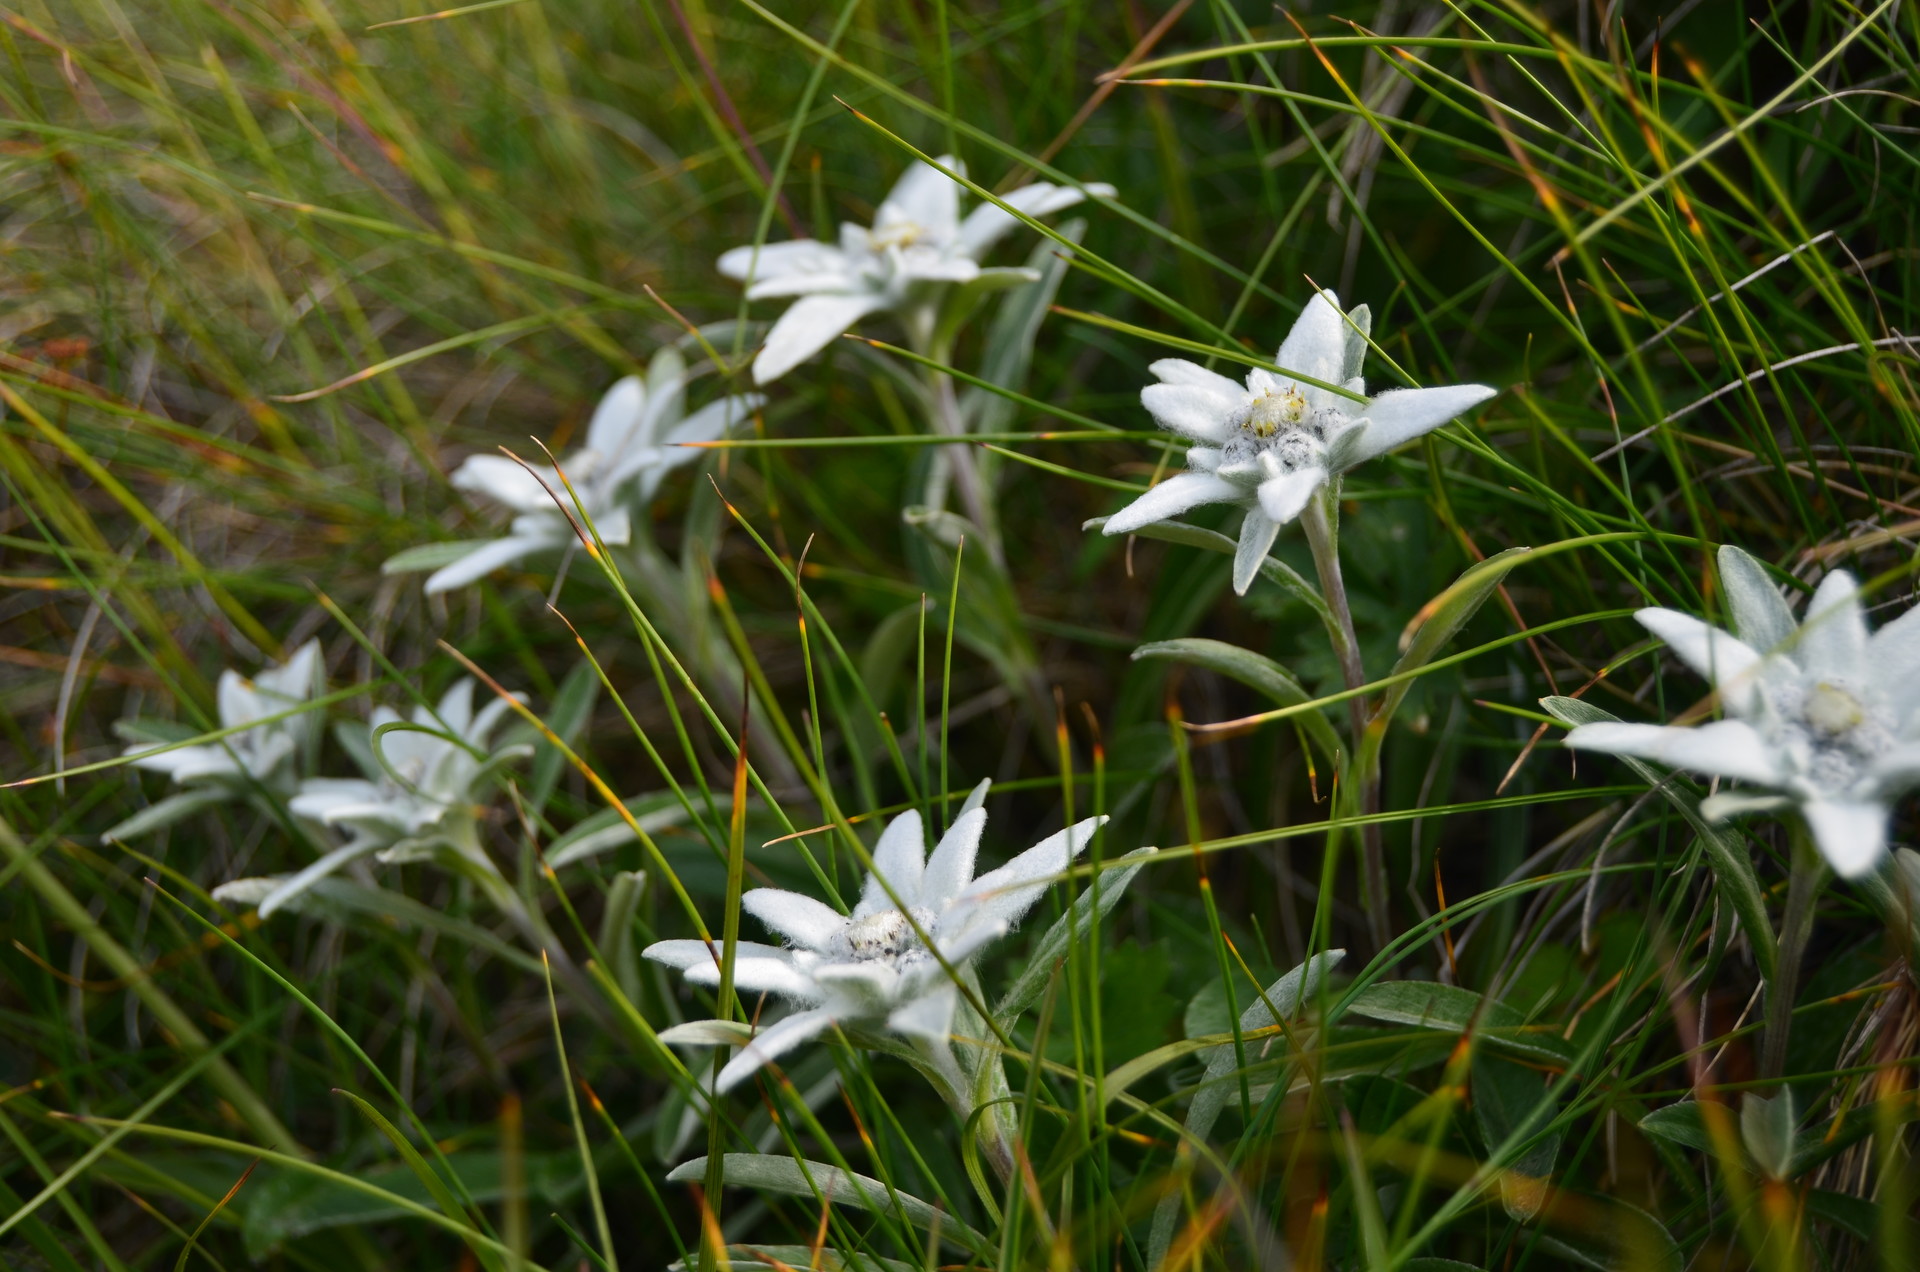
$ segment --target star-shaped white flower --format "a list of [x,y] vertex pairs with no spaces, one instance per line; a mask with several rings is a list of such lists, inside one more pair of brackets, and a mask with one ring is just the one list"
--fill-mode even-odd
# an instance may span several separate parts
[[[155,744],[145,743],[127,749],[134,766],[167,773],[177,785],[229,786],[240,792],[255,783],[282,792],[291,787],[296,758],[316,734],[319,715],[309,711],[273,723],[259,724],[210,743],[183,746],[149,755]],[[217,685],[217,704],[221,728],[232,728],[277,715],[312,699],[321,689],[323,674],[319,642],[309,640],[283,664],[271,666],[249,679],[230,669],[223,671]]]
[[[973,282],[984,274],[979,259],[1020,220],[996,205],[984,202],[961,219],[958,183],[932,165],[916,161],[897,182],[877,211],[872,228],[842,223],[839,246],[806,239],[734,248],[720,256],[717,267],[726,276],[746,283],[748,299],[799,297],[773,326],[752,367],[756,383],[767,384],[809,358],[864,317],[882,311],[906,312],[932,303],[940,285]],[[1088,195],[1111,196],[1115,188],[1100,182],[1073,189],[1037,181],[1005,195],[1002,201],[1033,219],[1073,206]],[[952,156],[941,156],[936,163],[964,175],[964,166]],[[1036,277],[1031,270],[1003,270],[1004,281]]]
[[[987,813],[977,805],[978,791],[929,856],[925,854],[922,821],[917,811],[905,812],[887,824],[873,852],[874,870],[850,916],[805,895],[777,889],[753,889],[742,896],[742,908],[788,941],[786,947],[739,941],[735,950],[734,985],[742,994],[770,993],[792,1002],[798,1010],[759,1032],[720,1072],[717,1085],[724,1092],[772,1060],[839,1023],[877,1025],[935,1045],[948,1043],[958,992],[946,970],[921,941],[922,932],[955,970],[1020,919],[1061,871],[1088,845],[1104,817],[1082,820],[975,879],[972,872]],[[646,948],[645,957],[682,970],[690,983],[714,986],[719,982],[719,945],[699,940],[667,940]]]
[[1565,739],[1574,748],[1628,755],[1767,788],[1774,796],[1718,795],[1704,802],[1703,812],[1718,819],[1738,812],[1798,807],[1823,855],[1839,875],[1853,879],[1869,872],[1885,857],[1892,803],[1920,782],[1920,606],[1870,635],[1854,578],[1845,571],[1832,571],[1820,584],[1798,624],[1759,563],[1731,544],[1719,552],[1720,572],[1738,636],[1671,609],[1640,610],[1638,620],[1713,685],[1729,718],[1695,728],[1604,722],[1579,725]]
[[[631,540],[633,519],[650,505],[664,476],[702,453],[690,444],[716,440],[765,404],[757,393],[726,397],[685,416],[686,367],[679,353],[667,347],[655,355],[644,380],[636,375],[621,379],[601,398],[588,428],[585,444],[560,461],[582,509],[606,544],[624,545]],[[471,455],[450,477],[452,485],[508,507],[516,513],[506,537],[478,543],[472,550],[432,574],[425,583],[426,593],[443,592],[472,583],[498,568],[537,552],[563,548],[577,541],[575,529],[555,501],[571,502],[553,465],[522,465],[503,455]]]
[[[1126,534],[1208,503],[1235,503],[1245,508],[1233,573],[1235,592],[1245,594],[1282,525],[1296,518],[1316,492],[1349,469],[1436,428],[1495,395],[1496,390],[1479,385],[1393,390],[1359,402],[1302,379],[1254,368],[1242,384],[1182,359],[1163,359],[1148,368],[1163,382],[1142,389],[1142,401],[1161,426],[1195,442],[1186,453],[1189,470],[1160,483],[1104,523],[1105,534]],[[1371,312],[1364,304],[1343,317],[1335,293],[1324,289],[1310,300],[1278,350],[1274,363],[1285,371],[1364,395],[1362,372]]]
[[472,811],[481,783],[496,767],[526,752],[524,747],[493,750],[489,736],[511,705],[497,696],[476,713],[472,705],[474,681],[463,678],[445,694],[434,711],[416,706],[404,728],[386,728],[403,723],[403,717],[391,708],[379,707],[372,714],[367,744],[378,768],[366,779],[307,779],[289,805],[294,814],[350,830],[355,852],[379,850],[388,858],[427,847],[446,821]]

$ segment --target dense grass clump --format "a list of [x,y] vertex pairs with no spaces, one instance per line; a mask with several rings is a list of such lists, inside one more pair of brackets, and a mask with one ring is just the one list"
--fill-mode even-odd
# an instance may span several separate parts
[[[0,1266],[345,1268],[1860,1269],[1920,1266],[1914,1146],[1919,695],[1920,362],[1920,15],[1910,3],[1409,3],[1291,12],[1250,1],[961,3],[957,0],[501,0],[438,11],[412,0],[26,0],[0,9],[0,730]],[[1309,450],[1330,475],[1250,551],[1251,484],[1108,536],[1094,522],[1223,461],[1290,477]],[[1377,453],[1341,450],[1345,420],[1383,430],[1398,390],[1478,386]],[[1277,388],[1172,432],[1155,379],[1240,393],[1168,358]],[[1738,649],[1646,607],[1706,620],[1769,655],[1759,693]],[[1274,350],[1318,321],[1333,353],[1310,367]],[[1694,732],[1580,734],[1614,720]]]

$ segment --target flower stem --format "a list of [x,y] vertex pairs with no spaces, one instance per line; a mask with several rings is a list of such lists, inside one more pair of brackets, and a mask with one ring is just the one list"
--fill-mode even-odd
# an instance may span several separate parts
[[1783,1078],[1793,1009],[1797,995],[1799,975],[1811,929],[1818,892],[1825,867],[1812,846],[1807,832],[1797,821],[1791,824],[1791,859],[1786,904],[1779,935],[1776,971],[1773,983],[1767,987],[1765,1025],[1759,1075],[1762,1079]]
[[[1310,500],[1300,517],[1316,566],[1321,589],[1334,619],[1329,630],[1348,690],[1357,689],[1367,683],[1338,556],[1337,495],[1330,485]],[[1378,825],[1363,826],[1360,838],[1369,937],[1376,951],[1385,949],[1391,939],[1388,888],[1382,839]],[[1350,741],[1348,781],[1359,784],[1361,814],[1378,812],[1380,787],[1379,765],[1364,759],[1371,751],[1365,744],[1368,725],[1365,701],[1359,696],[1348,698]]]
[[[964,511],[982,534],[989,557],[1000,566],[1005,562],[990,497],[972,446],[941,446],[933,460],[934,473],[950,473]],[[952,378],[944,372],[923,369],[934,430],[943,436],[960,437],[967,432]],[[940,364],[951,362],[951,342],[934,340],[930,333],[921,334],[921,324],[907,324],[916,351]],[[936,478],[929,487],[938,490],[943,483]],[[930,505],[936,506],[945,499],[928,499]]]

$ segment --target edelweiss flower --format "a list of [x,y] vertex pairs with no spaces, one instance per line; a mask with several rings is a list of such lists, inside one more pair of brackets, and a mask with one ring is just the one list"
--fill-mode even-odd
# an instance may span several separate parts
[[[176,784],[219,785],[244,790],[255,783],[280,791],[291,788],[295,757],[312,742],[319,724],[318,714],[309,712],[271,723],[256,725],[210,743],[185,746],[150,755],[156,744],[144,743],[126,750],[135,766],[168,773]],[[320,690],[323,672],[318,641],[308,641],[282,665],[270,666],[250,680],[231,669],[224,670],[217,684],[217,703],[221,728],[231,728],[276,715],[311,699]]]
[[[1188,361],[1166,358],[1149,366],[1162,382],[1142,389],[1141,400],[1162,427],[1198,442],[1187,451],[1189,470],[1162,482],[1105,522],[1105,534],[1125,534],[1207,503],[1232,502],[1245,508],[1233,578],[1235,591],[1244,595],[1283,524],[1296,518],[1315,494],[1348,469],[1430,431],[1495,395],[1495,389],[1476,385],[1390,391],[1359,402],[1303,380],[1254,368],[1242,384]],[[1311,298],[1273,359],[1286,372],[1364,394],[1361,371],[1371,313],[1364,304],[1343,317],[1336,294],[1327,289]]]
[[1604,722],[1579,725],[1565,739],[1571,747],[1637,757],[1770,788],[1777,796],[1718,795],[1706,801],[1702,811],[1715,819],[1739,812],[1798,806],[1821,852],[1839,875],[1853,879],[1871,871],[1886,853],[1890,807],[1902,792],[1920,783],[1920,606],[1870,636],[1854,579],[1843,570],[1829,573],[1808,603],[1806,621],[1798,623],[1755,559],[1729,544],[1719,552],[1719,566],[1738,637],[1664,607],[1641,610],[1637,619],[1695,671],[1712,682],[1730,718],[1693,728]]
[[[631,540],[633,516],[647,508],[667,472],[696,458],[701,451],[685,444],[714,441],[765,403],[755,394],[726,397],[684,417],[686,370],[680,354],[668,347],[655,355],[645,379],[632,375],[617,382],[602,398],[590,422],[585,445],[564,458],[560,464],[584,511],[605,543],[622,546]],[[449,478],[454,486],[503,504],[517,512],[506,537],[478,543],[471,551],[432,574],[425,583],[426,593],[442,592],[474,582],[495,569],[539,551],[563,548],[578,540],[571,521],[554,501],[569,502],[566,487],[552,465],[524,466],[503,455],[473,455]]]
[[[744,993],[770,993],[791,1001],[799,1009],[761,1031],[720,1073],[717,1086],[724,1092],[775,1058],[838,1023],[880,1024],[912,1038],[944,1046],[949,1038],[958,993],[946,970],[922,941],[922,933],[955,970],[1021,918],[1056,876],[1086,847],[1103,818],[1086,819],[1052,836],[996,869],[973,878],[975,857],[987,815],[975,805],[956,819],[929,857],[925,855],[921,817],[911,810],[890,821],[873,851],[874,868],[851,915],[843,915],[811,897],[778,889],[755,889],[742,896],[742,908],[787,940],[785,948],[741,940],[737,946],[733,985]],[[691,983],[719,984],[719,946],[699,940],[668,940],[647,947],[645,957],[682,970]]]
[[[369,779],[308,779],[289,805],[294,814],[350,830],[353,839],[340,852],[349,856],[379,849],[386,860],[410,858],[448,841],[452,822],[471,818],[477,788],[492,770],[526,752],[524,746],[492,751],[488,738],[510,704],[497,697],[475,714],[472,705],[474,681],[463,678],[444,695],[435,712],[416,706],[408,723],[390,707],[375,708],[366,741],[374,764]],[[456,831],[454,846],[463,846]]]
[[[838,246],[805,239],[731,249],[718,259],[722,274],[747,283],[747,298],[800,297],[773,326],[752,368],[756,383],[767,384],[815,354],[865,316],[888,309],[910,319],[930,313],[938,284],[973,282],[989,271],[1007,282],[1037,277],[1029,270],[983,271],[978,259],[1020,221],[995,204],[982,204],[960,219],[958,184],[933,166],[917,161],[899,180],[878,209],[872,229],[843,223]],[[1080,202],[1088,194],[1111,196],[1115,189],[1100,182],[1073,189],[1036,181],[1004,196],[1004,202],[1030,217],[1038,218]],[[964,175],[964,165],[949,155],[936,162]]]

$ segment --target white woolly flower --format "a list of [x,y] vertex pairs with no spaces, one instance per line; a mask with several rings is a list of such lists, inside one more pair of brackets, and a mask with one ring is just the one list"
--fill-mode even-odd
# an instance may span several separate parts
[[[1282,525],[1296,518],[1316,493],[1350,468],[1428,432],[1495,395],[1496,390],[1479,385],[1393,390],[1359,402],[1302,379],[1254,368],[1241,383],[1182,359],[1163,359],[1148,368],[1163,382],[1142,389],[1142,401],[1161,426],[1197,443],[1186,452],[1189,470],[1160,483],[1104,523],[1105,534],[1126,534],[1208,503],[1234,503],[1245,509],[1232,577],[1236,592],[1245,594]],[[1364,395],[1362,372],[1371,312],[1362,304],[1343,317],[1336,294],[1325,289],[1310,299],[1273,359],[1283,371]]]
[[[629,376],[616,383],[601,399],[589,424],[585,444],[559,461],[578,503],[606,544],[624,545],[631,540],[633,518],[650,506],[664,475],[701,454],[691,443],[713,442],[765,404],[760,394],[729,396],[685,416],[686,367],[678,352],[666,347],[654,356],[646,377]],[[522,465],[504,455],[471,455],[449,478],[455,487],[508,507],[516,513],[506,537],[482,542],[426,579],[425,592],[442,592],[470,584],[496,569],[539,551],[561,549],[578,541],[572,522],[554,500],[571,505],[565,485],[552,465]]]
[[[741,898],[742,908],[786,940],[785,946],[737,942],[733,986],[744,994],[770,993],[793,1003],[796,1011],[762,1030],[719,1073],[718,1088],[727,1090],[779,1056],[837,1024],[875,1025],[942,1048],[949,1040],[958,994],[941,958],[957,971],[982,948],[1008,931],[1090,841],[1104,818],[1090,818],[1061,831],[976,879],[972,872],[987,813],[976,805],[981,791],[927,856],[920,815],[910,810],[888,823],[873,852],[874,868],[851,915],[843,915],[812,897],[777,889],[752,889]],[[700,940],[668,940],[647,947],[645,957],[682,970],[690,983],[718,985],[720,946]],[[938,960],[923,941],[922,934],[940,954]]]
[[213,742],[184,746],[151,754],[156,744],[144,743],[127,749],[134,766],[167,773],[177,785],[230,786],[241,791],[256,783],[271,789],[290,789],[297,755],[311,743],[320,720],[316,713],[306,712],[270,723],[252,724],[310,701],[321,689],[323,674],[319,642],[308,641],[283,664],[267,667],[250,680],[231,669],[223,671],[216,690],[220,728],[254,725]]
[[[1038,277],[1030,270],[983,271],[978,259],[1020,221],[999,206],[985,202],[960,218],[960,185],[933,166],[918,161],[906,171],[880,205],[871,228],[842,223],[838,246],[807,239],[733,248],[718,258],[720,273],[746,283],[748,299],[798,297],[774,325],[752,367],[756,383],[767,384],[809,358],[864,317],[877,312],[929,309],[938,285],[973,282],[989,272],[1009,282]],[[1037,181],[1005,195],[1003,202],[1034,219],[1074,205],[1088,195],[1111,196],[1115,189],[1100,182],[1072,189]],[[949,155],[936,163],[964,175],[964,165]]]
[[1920,606],[1870,635],[1854,578],[1843,570],[1829,573],[1808,603],[1805,622],[1796,623],[1784,600],[1755,559],[1729,544],[1719,552],[1719,566],[1737,636],[1670,609],[1648,608],[1636,617],[1690,667],[1712,683],[1729,718],[1695,728],[1604,722],[1579,725],[1565,739],[1574,748],[1628,755],[1767,788],[1772,796],[1718,795],[1704,802],[1703,812],[1716,819],[1738,812],[1798,807],[1822,854],[1840,876],[1854,879],[1871,871],[1885,857],[1892,803],[1920,781]]
[[289,805],[294,814],[350,830],[362,847],[389,850],[430,835],[455,814],[470,814],[479,783],[492,769],[522,751],[519,747],[496,753],[490,748],[490,735],[511,704],[497,696],[476,713],[472,705],[474,683],[469,677],[453,685],[433,711],[418,705],[407,720],[391,708],[379,707],[373,712],[367,741],[379,771],[367,779],[307,779]]

